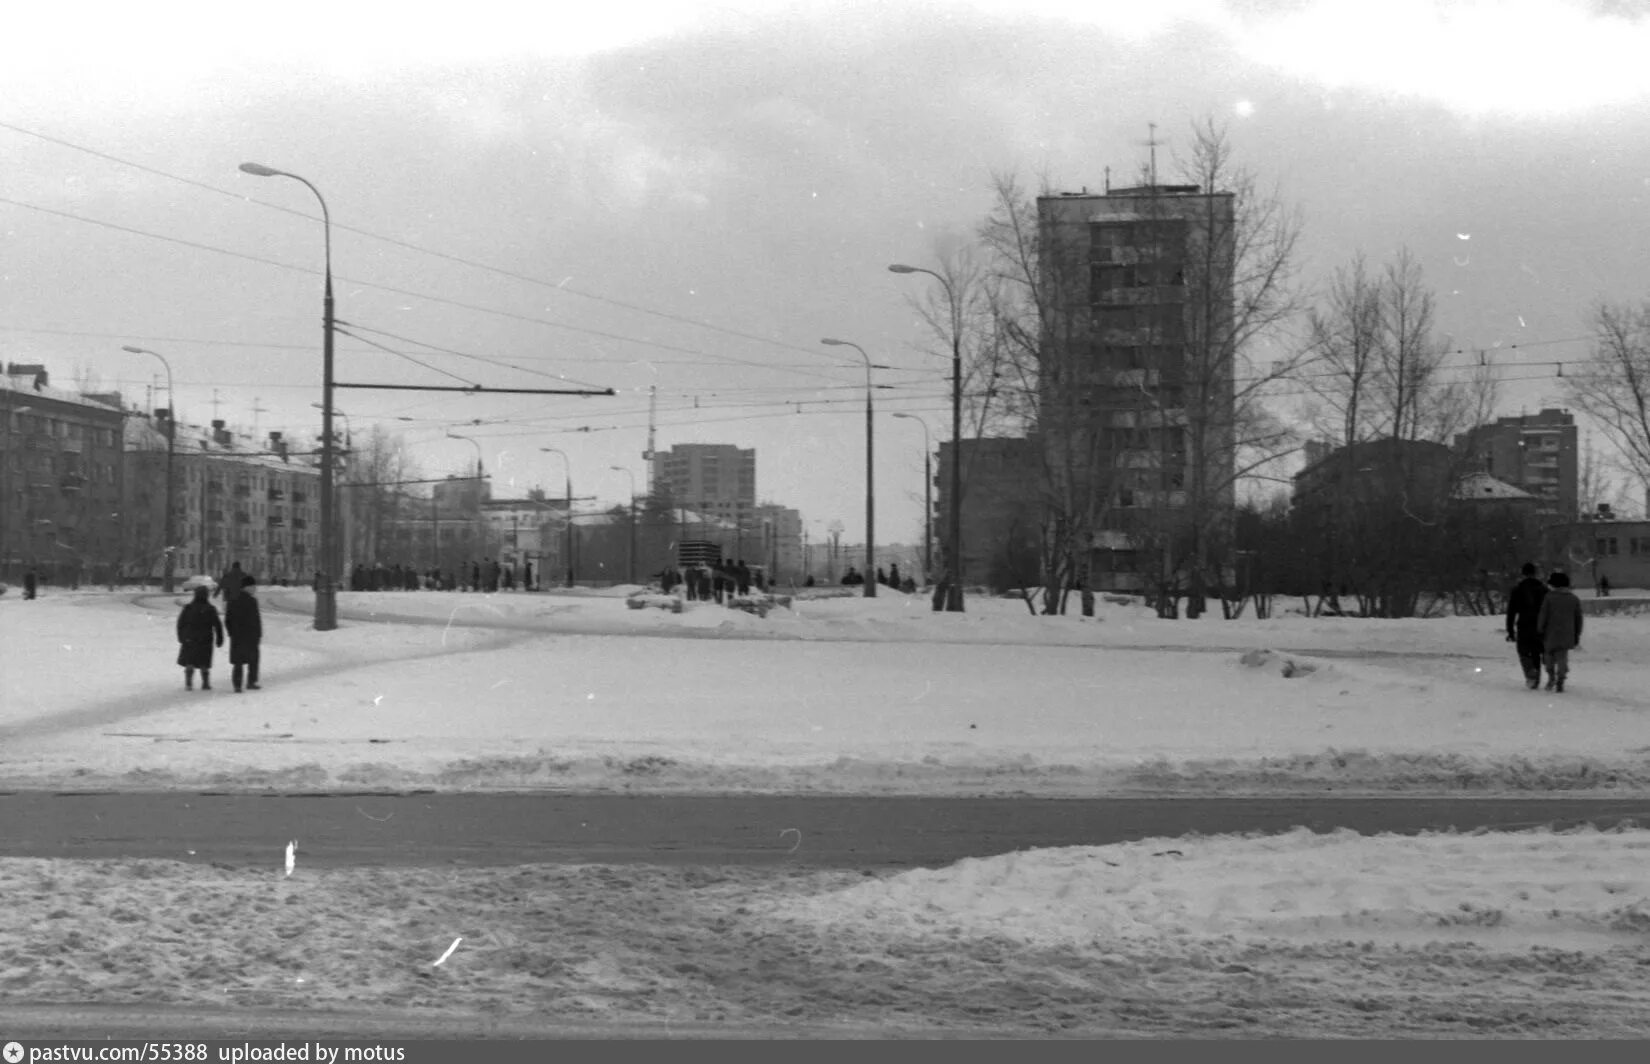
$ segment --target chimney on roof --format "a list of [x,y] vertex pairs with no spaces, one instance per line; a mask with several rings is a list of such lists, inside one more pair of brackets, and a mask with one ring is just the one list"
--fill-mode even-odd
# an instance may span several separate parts
[[227,448],[232,445],[232,435],[225,427],[225,421],[221,419],[214,419],[211,423],[213,439],[220,446]]
[[269,432],[270,449],[276,452],[284,462],[288,461],[288,457],[286,445],[284,441],[282,432],[273,430]]

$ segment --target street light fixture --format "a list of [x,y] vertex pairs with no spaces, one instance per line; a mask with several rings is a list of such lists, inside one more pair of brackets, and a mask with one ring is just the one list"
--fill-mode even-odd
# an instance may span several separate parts
[[953,455],[950,472],[948,538],[946,563],[948,587],[945,608],[949,612],[964,612],[961,559],[962,543],[961,520],[961,389],[960,310],[953,287],[944,276],[929,269],[893,263],[887,267],[890,272],[902,274],[925,273],[939,280],[946,292],[951,313],[952,371],[952,417]]
[[628,579],[630,584],[635,584],[637,579],[636,566],[637,557],[636,502],[636,483],[633,471],[623,466],[614,465],[609,468],[615,471],[624,472],[630,480],[631,489],[630,502],[630,523]]
[[261,177],[287,177],[303,183],[317,197],[323,216],[324,251],[322,435],[320,481],[320,568],[317,572],[315,612],[313,626],[317,630],[326,631],[336,629],[337,541],[334,525],[334,451],[332,426],[334,377],[334,299],[330,247],[330,215],[324,198],[312,183],[299,175],[247,161],[238,167],[242,172]]
[[820,343],[831,346],[849,346],[859,352],[864,360],[866,372],[866,532],[864,588],[863,597],[876,597],[877,582],[874,561],[874,507],[873,432],[872,366],[868,354],[857,344],[839,339],[823,338]]
[[562,458],[566,474],[565,487],[566,525],[565,546],[566,560],[566,587],[571,588],[575,585],[573,550],[574,545],[572,504],[573,496],[571,484],[570,461],[566,453],[559,449],[551,447],[541,447],[540,452],[555,453]]
[[168,360],[157,352],[144,348],[125,344],[121,350],[131,353],[152,355],[161,361],[166,370],[168,383],[167,452],[165,475],[166,484],[163,523],[163,537],[165,542],[163,566],[163,589],[166,594],[173,594],[175,582],[175,558],[177,547],[175,536],[174,458],[177,410],[173,377]]
[[925,513],[924,572],[924,581],[932,579],[932,502],[931,445],[929,429],[924,419],[917,415],[903,412],[896,412],[891,415],[895,418],[914,420],[923,428],[925,443],[924,455]]

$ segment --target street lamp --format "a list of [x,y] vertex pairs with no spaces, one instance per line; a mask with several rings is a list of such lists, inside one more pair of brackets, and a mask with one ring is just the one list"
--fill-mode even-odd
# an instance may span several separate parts
[[962,543],[961,520],[961,388],[960,310],[953,287],[946,278],[932,270],[900,264],[888,265],[888,271],[902,274],[925,273],[937,279],[945,288],[951,313],[952,371],[952,417],[953,457],[951,465],[947,555],[946,560],[948,588],[945,607],[947,612],[964,612],[961,559]]
[[866,372],[866,526],[864,597],[875,597],[877,585],[874,557],[874,502],[872,365],[868,355],[858,344],[839,339],[823,338],[821,344],[833,346],[849,346],[859,352],[864,360]]
[[924,580],[932,579],[932,503],[931,446],[929,429],[924,419],[917,415],[903,412],[896,412],[891,415],[895,418],[915,420],[922,426],[925,440],[924,466],[925,508]]
[[323,214],[324,251],[322,438],[320,480],[320,566],[315,592],[316,598],[313,628],[327,632],[336,628],[337,537],[333,524],[334,451],[332,426],[334,375],[334,300],[330,250],[330,216],[324,198],[312,183],[299,175],[247,161],[238,167],[242,172],[261,177],[287,177],[301,182],[316,196]]
[[570,472],[570,460],[564,451],[551,447],[540,447],[541,452],[558,454],[563,460],[566,476],[565,485],[566,525],[565,546],[566,560],[566,587],[570,588],[574,587],[575,581],[573,550],[574,545],[571,477]]
[[177,546],[174,537],[174,458],[175,454],[176,400],[172,372],[166,358],[155,351],[135,346],[126,345],[121,349],[129,353],[152,355],[161,361],[167,372],[169,405],[166,431],[167,445],[165,501],[163,523],[163,536],[165,543],[163,569],[163,591],[168,594],[173,593],[175,580],[175,558]]
[[636,571],[637,540],[636,521],[636,485],[634,473],[626,467],[615,465],[609,468],[615,471],[624,472],[630,480],[631,489],[630,504],[630,530],[628,579],[631,584],[635,584],[637,576]]

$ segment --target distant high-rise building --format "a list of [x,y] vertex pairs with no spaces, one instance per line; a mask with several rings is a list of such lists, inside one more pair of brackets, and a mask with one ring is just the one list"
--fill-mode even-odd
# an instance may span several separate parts
[[1529,492],[1540,500],[1540,512],[1566,521],[1575,519],[1579,513],[1578,482],[1578,434],[1573,414],[1558,408],[1545,408],[1537,414],[1505,417],[1455,436],[1455,449],[1465,455],[1472,467]]
[[654,452],[652,484],[655,492],[668,497],[674,505],[708,515],[733,521],[748,519],[756,505],[756,451],[729,444],[676,444],[668,451]]
[[1090,578],[1097,587],[1139,588],[1143,572],[1180,565],[1181,559],[1142,556],[1173,540],[1168,530],[1188,519],[1188,503],[1195,493],[1208,515],[1235,502],[1234,417],[1233,276],[1236,239],[1233,194],[1186,185],[1155,185],[1039,197],[1040,271],[1045,295],[1037,420],[1050,499],[1098,535],[1089,560]]

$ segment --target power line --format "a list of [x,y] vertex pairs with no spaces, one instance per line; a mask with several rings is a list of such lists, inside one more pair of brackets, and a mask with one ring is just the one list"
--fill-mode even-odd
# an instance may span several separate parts
[[[699,320],[567,287],[566,282],[557,283],[415,244],[342,223],[330,223],[332,227],[427,255],[594,301],[731,336],[821,357],[828,357],[813,348],[788,343]],[[99,158],[243,202],[250,202],[266,208],[313,221],[324,221],[303,211],[264,201],[217,186],[178,175],[10,123],[0,121],[0,127]]]
[[[700,350],[563,323],[431,294],[349,277],[335,276],[337,282],[517,320],[529,323],[647,347],[709,358],[717,364],[739,365],[767,370],[838,380],[823,373],[799,367],[737,359],[730,356],[716,356]],[[205,244],[0,196],[3,203],[95,226],[311,275],[320,276],[323,271]]]

